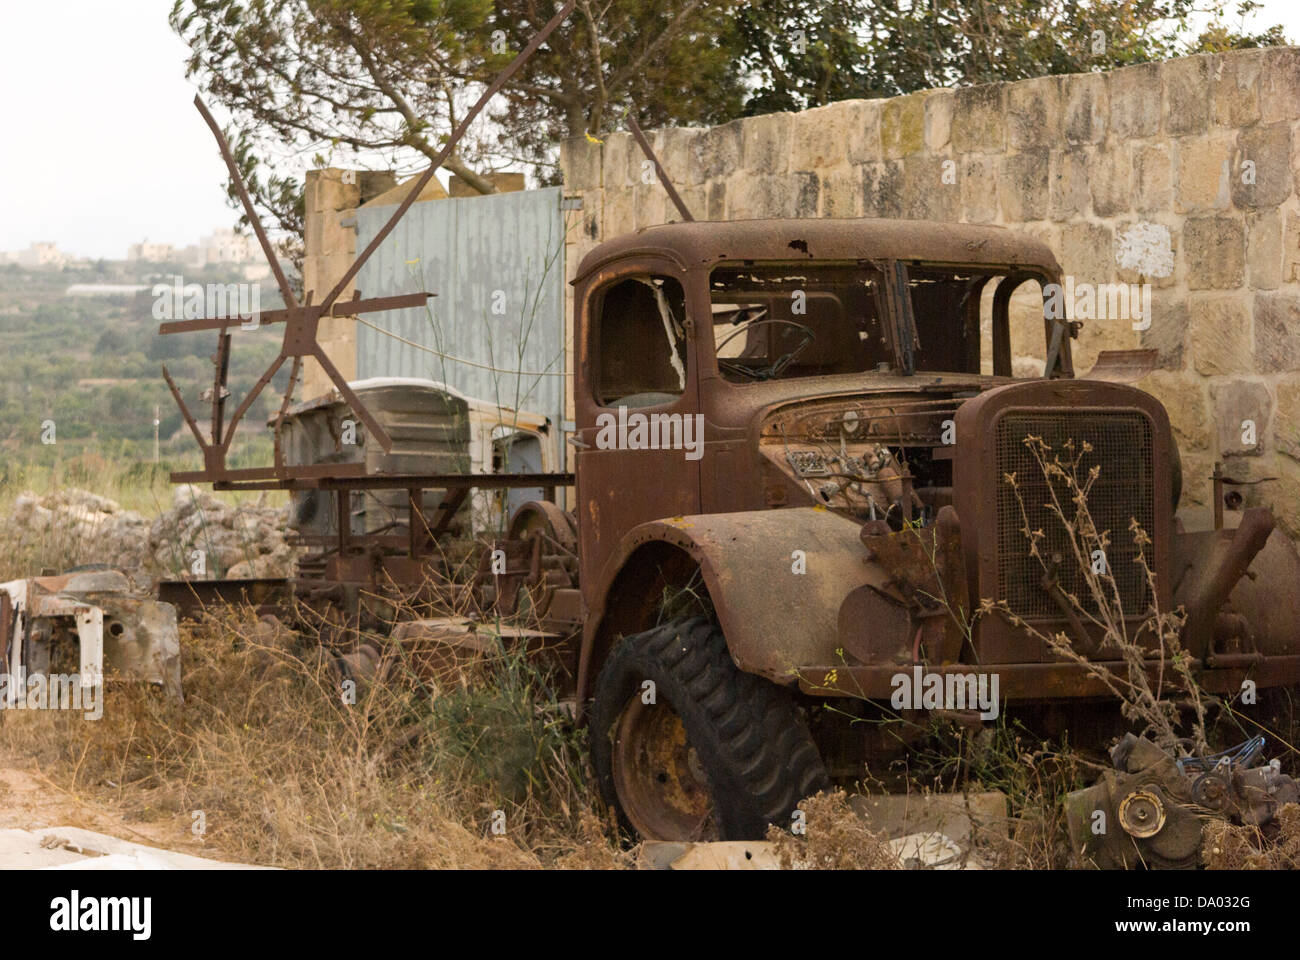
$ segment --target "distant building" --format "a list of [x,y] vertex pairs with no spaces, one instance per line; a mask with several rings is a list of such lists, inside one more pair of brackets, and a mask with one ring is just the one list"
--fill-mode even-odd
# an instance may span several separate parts
[[59,250],[54,242],[45,241],[33,243],[25,250],[3,256],[6,261],[13,262],[28,268],[45,268],[58,269],[69,263],[72,259],[69,255]]
[[128,246],[127,261],[165,262],[170,261],[175,257],[175,251],[173,245],[164,243],[152,243],[147,240]]
[[254,237],[241,235],[230,229],[217,229],[211,233],[200,237],[198,243],[177,248],[170,244],[143,242],[129,245],[127,261],[173,262],[196,268],[215,264],[245,266],[244,274],[251,272],[263,275],[263,269],[269,270],[259,245]]

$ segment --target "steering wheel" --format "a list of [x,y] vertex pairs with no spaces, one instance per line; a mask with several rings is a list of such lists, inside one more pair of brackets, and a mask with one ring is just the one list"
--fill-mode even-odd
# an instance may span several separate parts
[[805,336],[794,349],[780,356],[764,371],[755,370],[743,362],[743,358],[719,358],[719,363],[727,363],[738,372],[757,379],[772,379],[779,375],[816,337],[815,331],[806,325],[790,320],[775,318],[754,321],[734,331],[715,346],[715,351],[719,350],[742,332],[746,332],[765,324],[781,324],[791,326],[802,332]]

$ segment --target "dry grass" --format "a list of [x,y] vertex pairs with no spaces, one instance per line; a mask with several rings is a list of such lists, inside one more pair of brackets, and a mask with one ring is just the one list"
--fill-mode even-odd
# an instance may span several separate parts
[[1279,812],[1276,820],[1263,828],[1241,825],[1234,825],[1222,820],[1208,820],[1202,832],[1202,862],[1207,869],[1300,869],[1300,805],[1286,804]]
[[768,827],[767,840],[773,844],[782,869],[899,869],[899,862],[884,836],[871,830],[864,820],[850,806],[848,795],[842,789],[804,799],[799,807],[805,814],[806,833],[796,835],[774,824]]
[[[354,706],[342,702],[340,679],[308,638],[294,649],[262,643],[252,615],[233,614],[206,622],[184,637],[186,704],[181,707],[137,686],[110,690],[101,722],[66,713],[6,713],[0,726],[0,742],[10,755],[31,757],[54,780],[72,793],[124,807],[137,819],[171,822],[186,830],[199,810],[206,820],[205,845],[222,858],[298,868],[616,867],[630,864],[589,803],[579,737],[538,674],[520,656],[504,655],[488,663],[486,684],[433,689],[400,664],[391,664],[387,682],[359,686]],[[504,816],[504,836],[491,832],[496,810]]]

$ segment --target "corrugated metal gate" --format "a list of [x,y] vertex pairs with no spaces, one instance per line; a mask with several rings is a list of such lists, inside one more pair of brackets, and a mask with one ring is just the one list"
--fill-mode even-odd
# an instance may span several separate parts
[[[358,274],[355,286],[369,298],[430,290],[435,294],[427,308],[393,311],[367,318],[357,326],[357,379],[400,376],[425,378],[445,383],[470,397],[543,414],[555,425],[551,436],[558,438],[564,414],[565,334],[564,311],[564,222],[560,187],[475,197],[442,199],[415,204]],[[394,205],[357,210],[357,249],[364,249],[391,215]]]

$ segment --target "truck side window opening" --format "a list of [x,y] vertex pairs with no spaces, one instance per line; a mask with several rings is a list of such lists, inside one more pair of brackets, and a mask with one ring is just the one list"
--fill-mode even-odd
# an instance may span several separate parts
[[878,311],[879,274],[873,269],[856,265],[766,265],[717,267],[709,279],[715,347],[719,371],[728,382],[743,383],[810,376],[864,372],[894,361]]
[[981,370],[981,291],[995,287],[988,275],[908,267],[908,286],[916,335],[915,366],[917,370],[979,374]]
[[[948,372],[1033,378],[1043,376],[1047,345],[1043,322],[1042,289],[1039,280],[1029,277],[908,265],[907,286],[916,336],[915,367],[918,371]],[[1004,282],[1008,287],[1002,296],[1009,298],[1004,339],[1000,344],[995,335],[995,295]]]
[[684,292],[679,282],[669,277],[648,275],[623,279],[602,291],[596,298],[594,324],[597,334],[597,375],[594,391],[597,402],[603,406],[648,407],[671,403],[685,391],[687,380],[686,318]]

